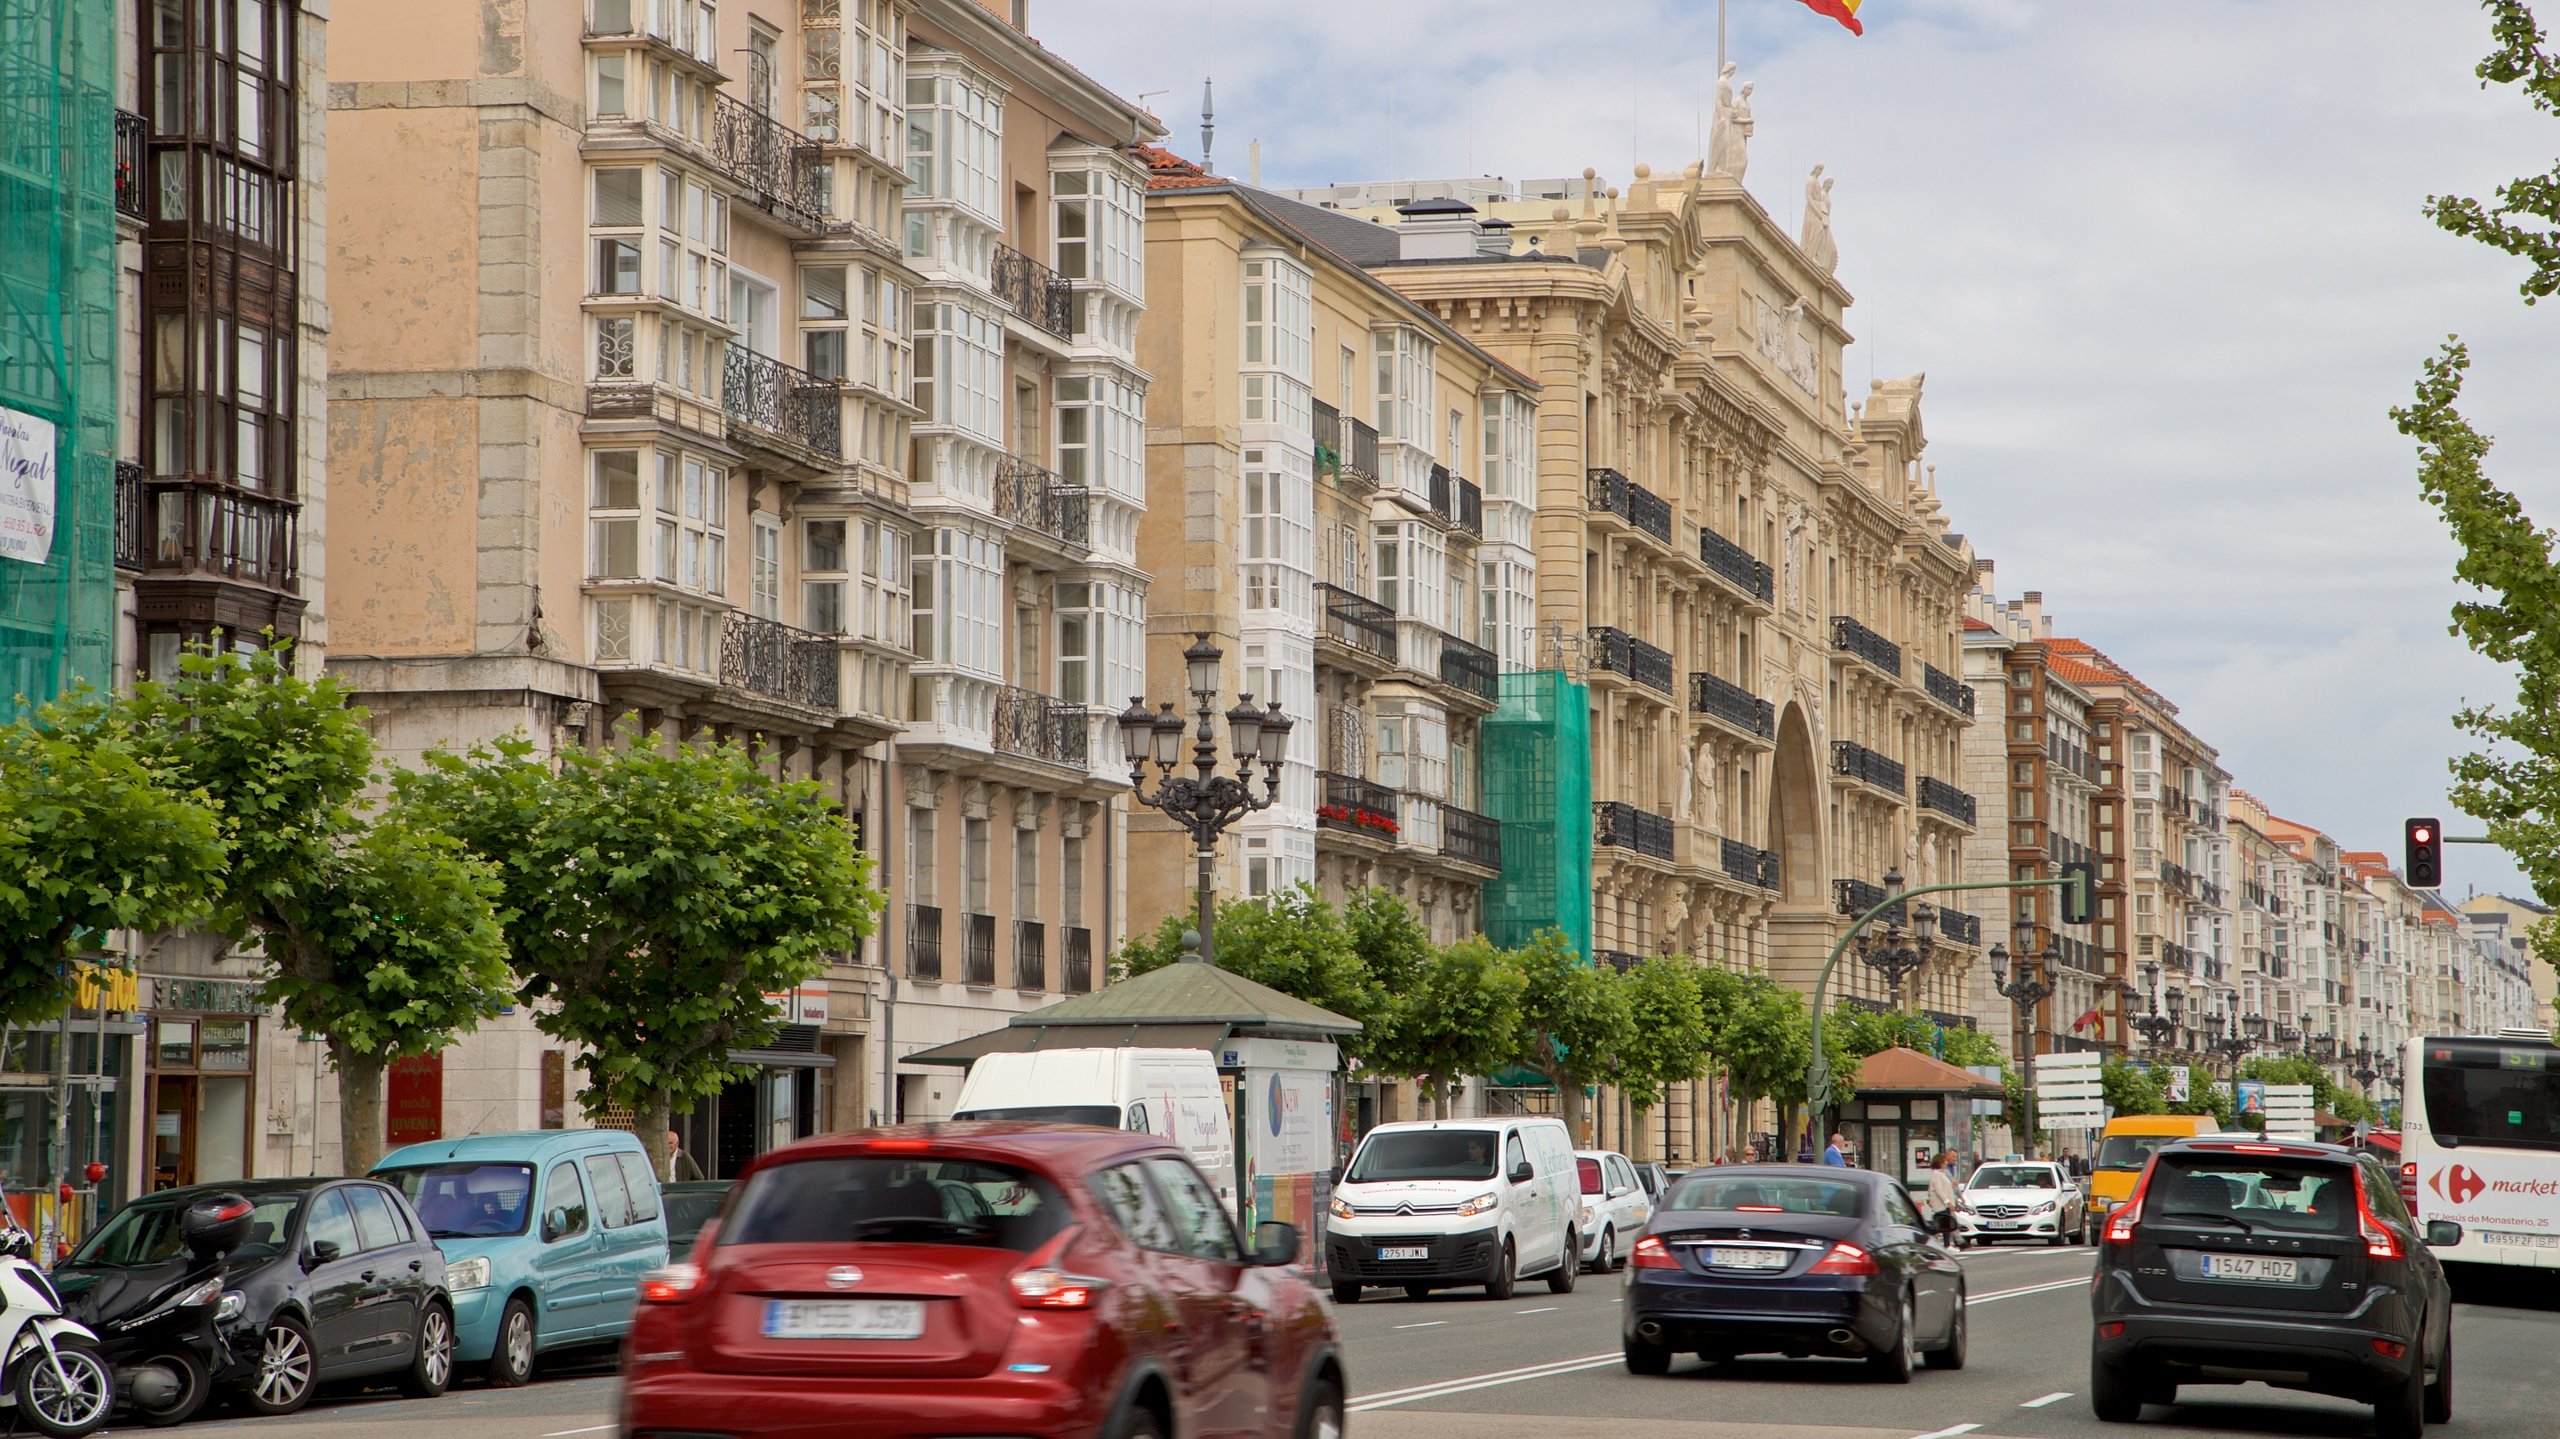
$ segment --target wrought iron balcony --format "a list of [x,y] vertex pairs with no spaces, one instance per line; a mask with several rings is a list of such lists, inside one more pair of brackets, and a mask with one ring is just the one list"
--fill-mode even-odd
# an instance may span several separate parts
[[742,186],[745,198],[780,219],[812,232],[827,231],[831,168],[820,147],[769,114],[725,94],[717,94],[714,103],[712,150],[719,167]]
[[2195,876],[2181,865],[2164,860],[2159,866],[2159,877],[2167,885],[2190,897],[2195,893]]
[[723,412],[742,425],[832,459],[841,459],[842,392],[838,386],[780,360],[732,342],[726,346],[723,373]]
[[1742,841],[1725,838],[1720,841],[1720,859],[1722,871],[1731,877],[1764,889],[1775,890],[1779,887],[1778,856],[1774,851],[1758,849]]
[[1398,792],[1361,777],[1330,772],[1319,772],[1321,799],[1316,816],[1319,828],[1330,828],[1392,843],[1401,828]]
[[1907,772],[1904,765],[1853,741],[1835,739],[1832,743],[1832,770],[1835,775],[1852,778],[1900,796],[1907,792]]
[[1588,500],[1591,510],[1615,514],[1631,526],[1669,545],[1672,533],[1672,512],[1668,502],[1611,467],[1595,467],[1587,471]]
[[724,619],[719,677],[722,684],[796,705],[832,713],[840,708],[840,650],[835,639],[765,618],[733,612]]
[[1057,474],[1029,460],[1010,455],[1000,456],[995,474],[994,507],[999,518],[1052,537],[1071,547],[1084,548],[1090,545],[1090,491],[1085,487],[1060,485]]
[[1033,991],[1045,990],[1047,986],[1046,927],[1039,921],[1016,920],[1014,928],[1014,984],[1017,989]]
[[1480,486],[1460,476],[1455,482],[1455,525],[1459,531],[1480,538],[1483,532],[1482,492]]
[[1757,697],[1744,688],[1711,673],[1693,671],[1690,676],[1690,709],[1695,713],[1709,716],[1764,739],[1774,738],[1774,706],[1771,701]]
[[1857,658],[1898,679],[1903,675],[1902,649],[1850,616],[1833,616],[1832,621],[1833,647],[1835,651]]
[[146,568],[147,548],[146,542],[148,507],[147,472],[139,464],[118,460],[115,469],[114,562],[117,567],[137,571]]
[[1070,926],[1063,929],[1063,941],[1061,987],[1064,992],[1074,994],[1090,992],[1093,988],[1093,937],[1090,927]]
[[1442,831],[1440,851],[1443,856],[1498,872],[1502,867],[1502,852],[1499,822],[1487,816],[1444,803],[1440,807]]
[[908,968],[911,978],[939,981],[943,975],[943,912],[939,906],[910,904],[908,908]]
[[1978,948],[1981,943],[1981,921],[1979,917],[1961,910],[1940,906],[1937,910],[1939,932],[1942,937],[1952,942]]
[[1090,716],[1086,708],[1017,686],[999,686],[994,693],[992,747],[998,752],[1077,769],[1086,768],[1090,752]]
[[964,946],[962,980],[966,984],[976,986],[992,986],[995,981],[995,944],[996,920],[992,915],[969,913],[964,915]]
[[187,573],[208,575],[291,591],[298,587],[298,503],[206,479],[147,481],[148,522],[143,569],[154,574]]
[[1338,444],[1341,477],[1346,483],[1363,489],[1375,490],[1381,475],[1380,436],[1374,425],[1344,414],[1340,417],[1341,437]]
[[1324,611],[1324,633],[1327,637],[1392,663],[1399,657],[1394,611],[1378,602],[1332,584],[1319,582],[1315,587]]
[[995,249],[992,278],[994,291],[1024,319],[1063,340],[1072,336],[1074,328],[1074,304],[1071,284],[1056,271],[1008,245],[998,242]]
[[[1840,914],[1854,918],[1886,900],[1888,894],[1882,886],[1854,878],[1844,878],[1833,880],[1835,907]],[[1878,915],[1879,922],[1894,925],[1907,923],[1908,902],[1898,902]]]
[[1700,531],[1701,560],[1711,572],[1766,605],[1774,604],[1774,574],[1771,564],[1754,557],[1740,545],[1703,526]]
[[2048,853],[2056,864],[2080,862],[2094,862],[2096,858],[2094,850],[2087,845],[2057,833],[2048,836],[2047,847]]
[[1594,846],[1625,848],[1650,857],[1668,860],[1674,856],[1673,822],[1666,816],[1643,810],[1623,801],[1594,801]]
[[2223,906],[2224,896],[2222,887],[2215,882],[2199,879],[2197,883],[2199,898],[2208,906],[2219,908]]
[[1500,667],[1498,657],[1488,650],[1444,633],[1440,638],[1439,675],[1443,682],[1495,702],[1500,701]]
[[145,165],[146,121],[140,114],[119,109],[114,115],[114,204],[118,212],[137,220],[147,220]]
[[1595,626],[1588,629],[1591,668],[1624,675],[1667,696],[1672,693],[1673,673],[1670,653],[1613,627]]
[[1426,495],[1431,512],[1445,521],[1454,523],[1453,476],[1445,465],[1434,463],[1429,468]]
[[1975,822],[1977,806],[1975,797],[1952,784],[1936,778],[1924,776],[1919,782],[1917,800],[1921,806],[1949,816],[1969,826]]
[[1974,691],[1970,686],[1923,661],[1922,668],[1923,688],[1930,697],[1969,717],[1974,716],[1976,699]]
[[1325,401],[1315,400],[1312,404],[1312,437],[1314,446],[1316,474],[1321,478],[1339,478],[1342,468],[1343,423],[1341,413]]

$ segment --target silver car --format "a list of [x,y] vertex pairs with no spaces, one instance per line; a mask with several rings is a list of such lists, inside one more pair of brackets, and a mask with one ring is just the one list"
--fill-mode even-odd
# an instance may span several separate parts
[[1985,1163],[1976,1169],[1959,1191],[1956,1209],[1958,1244],[1982,1244],[2005,1240],[2039,1240],[2055,1247],[2081,1241],[2087,1200],[2078,1183],[2059,1163],[2015,1160]]

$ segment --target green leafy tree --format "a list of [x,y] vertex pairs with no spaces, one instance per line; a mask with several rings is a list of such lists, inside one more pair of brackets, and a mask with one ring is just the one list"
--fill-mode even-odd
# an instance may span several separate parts
[[1630,1038],[1620,1050],[1612,1080],[1639,1115],[1658,1106],[1670,1086],[1695,1080],[1708,1072],[1712,1059],[1701,976],[1708,971],[1687,957],[1669,957],[1643,962],[1621,980],[1632,1026]]
[[129,718],[113,702],[83,690],[0,729],[0,942],[0,1022],[19,1026],[55,1016],[70,999],[69,963],[115,930],[155,932],[206,916],[229,862],[218,814],[201,796],[186,792],[132,730]]
[[1959,1026],[1941,1029],[1938,1057],[1947,1063],[1961,1067],[2006,1065],[2008,1061],[1999,1043],[1975,1028]]
[[2148,1115],[2162,1113],[2166,1105],[2157,1071],[2137,1066],[2121,1058],[2107,1057],[2101,1063],[2101,1079],[2103,1098],[2117,1115]]
[[1384,1007],[1420,978],[1438,954],[1426,924],[1412,905],[1386,890],[1373,888],[1351,894],[1342,907],[1343,926],[1369,986],[1377,993],[1372,1002]]
[[1563,1119],[1579,1144],[1587,1134],[1587,1089],[1609,1081],[1633,1035],[1633,1022],[1625,985],[1615,971],[1587,962],[1560,932],[1546,929],[1504,957],[1522,983],[1521,1023],[1513,1046],[1515,1062],[1557,1087]]
[[1391,994],[1375,1036],[1365,1036],[1370,1064],[1383,1073],[1411,1076],[1429,1097],[1436,1117],[1447,1117],[1449,1096],[1455,1084],[1470,1076],[1490,1074],[1512,1062],[1518,1046],[1527,978],[1493,943],[1476,935],[1437,951],[1418,974]]
[[[1796,1133],[1795,1112],[1806,1100],[1805,1078],[1813,1054],[1809,1005],[1801,994],[1767,977],[1711,968],[1700,971],[1701,1002],[1708,1019],[1710,1054],[1726,1075],[1728,1095],[1745,1111],[1765,1099],[1778,1105],[1781,1139],[1788,1140]],[[1854,1097],[1859,1056],[1850,1053],[1843,1035],[1826,1021],[1824,1037],[1836,1103]]]
[[[1347,1057],[1367,1059],[1371,1026],[1379,1020],[1382,995],[1368,972],[1343,912],[1303,883],[1261,898],[1230,899],[1217,906],[1215,952],[1218,967],[1364,1024],[1361,1035],[1347,1037],[1342,1046]],[[1181,960],[1181,934],[1195,925],[1191,915],[1169,915],[1149,934],[1133,937],[1121,948],[1115,969],[1123,976],[1143,974]]]
[[540,1029],[580,1046],[587,1110],[627,1107],[654,1161],[663,1167],[669,1115],[714,1095],[740,1072],[729,1052],[769,1043],[780,1017],[767,995],[797,987],[873,929],[882,900],[840,814],[814,783],[775,779],[738,747],[635,744],[563,751],[546,765],[520,736],[461,755],[439,752],[397,782],[399,795],[499,870],[508,936]]
[[1931,1055],[1937,1051],[1941,1027],[1923,1016],[1905,1011],[1876,1011],[1843,1004],[1835,1008],[1825,1021],[1826,1040],[1834,1029],[1839,1030],[1841,1050],[1861,1059],[1900,1046]]

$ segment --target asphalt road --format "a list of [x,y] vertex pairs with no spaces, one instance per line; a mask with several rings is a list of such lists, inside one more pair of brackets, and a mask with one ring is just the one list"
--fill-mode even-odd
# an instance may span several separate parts
[[[1353,1434],[1411,1439],[1957,1439],[2126,1439],[2129,1431],[2095,1422],[2086,1401],[2088,1250],[2006,1249],[1965,1255],[1972,1308],[1970,1364],[1960,1373],[1921,1372],[1909,1386],[1875,1386],[1855,1363],[1751,1359],[1715,1367],[1684,1358],[1665,1378],[1626,1374],[1617,1353],[1619,1280],[1586,1275],[1573,1295],[1553,1296],[1534,1280],[1504,1304],[1457,1292],[1412,1302],[1389,1290],[1338,1311],[1353,1387]],[[190,1430],[272,1430],[282,1439],[389,1439],[431,1425],[464,1426],[469,1439],[609,1439],[614,1381],[605,1365],[554,1367],[523,1391],[465,1387],[437,1401],[335,1395],[294,1419],[213,1418]],[[2560,1439],[2560,1280],[2533,1295],[2464,1286],[2456,1314],[2457,1416],[2433,1431],[2477,1439]],[[2144,1435],[2364,1439],[2372,1433],[2367,1408],[2251,1387],[2187,1392],[2204,1400],[2145,1411]]]

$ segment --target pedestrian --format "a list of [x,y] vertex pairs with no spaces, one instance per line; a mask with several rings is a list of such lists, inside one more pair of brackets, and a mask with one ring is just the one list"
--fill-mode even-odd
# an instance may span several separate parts
[[1937,1157],[1929,1178],[1927,1194],[1930,1221],[1935,1232],[1943,1238],[1954,1236],[1956,1228],[1955,1210],[1958,1194],[1954,1173],[1956,1157],[1952,1150],[1942,1150]]
[[701,1181],[706,1177],[698,1162],[683,1150],[677,1132],[669,1129],[665,1134],[668,1158],[665,1182]]
[[1848,1167],[1844,1151],[1844,1135],[1835,1131],[1830,1137],[1829,1143],[1822,1156],[1822,1164],[1832,1167]]

